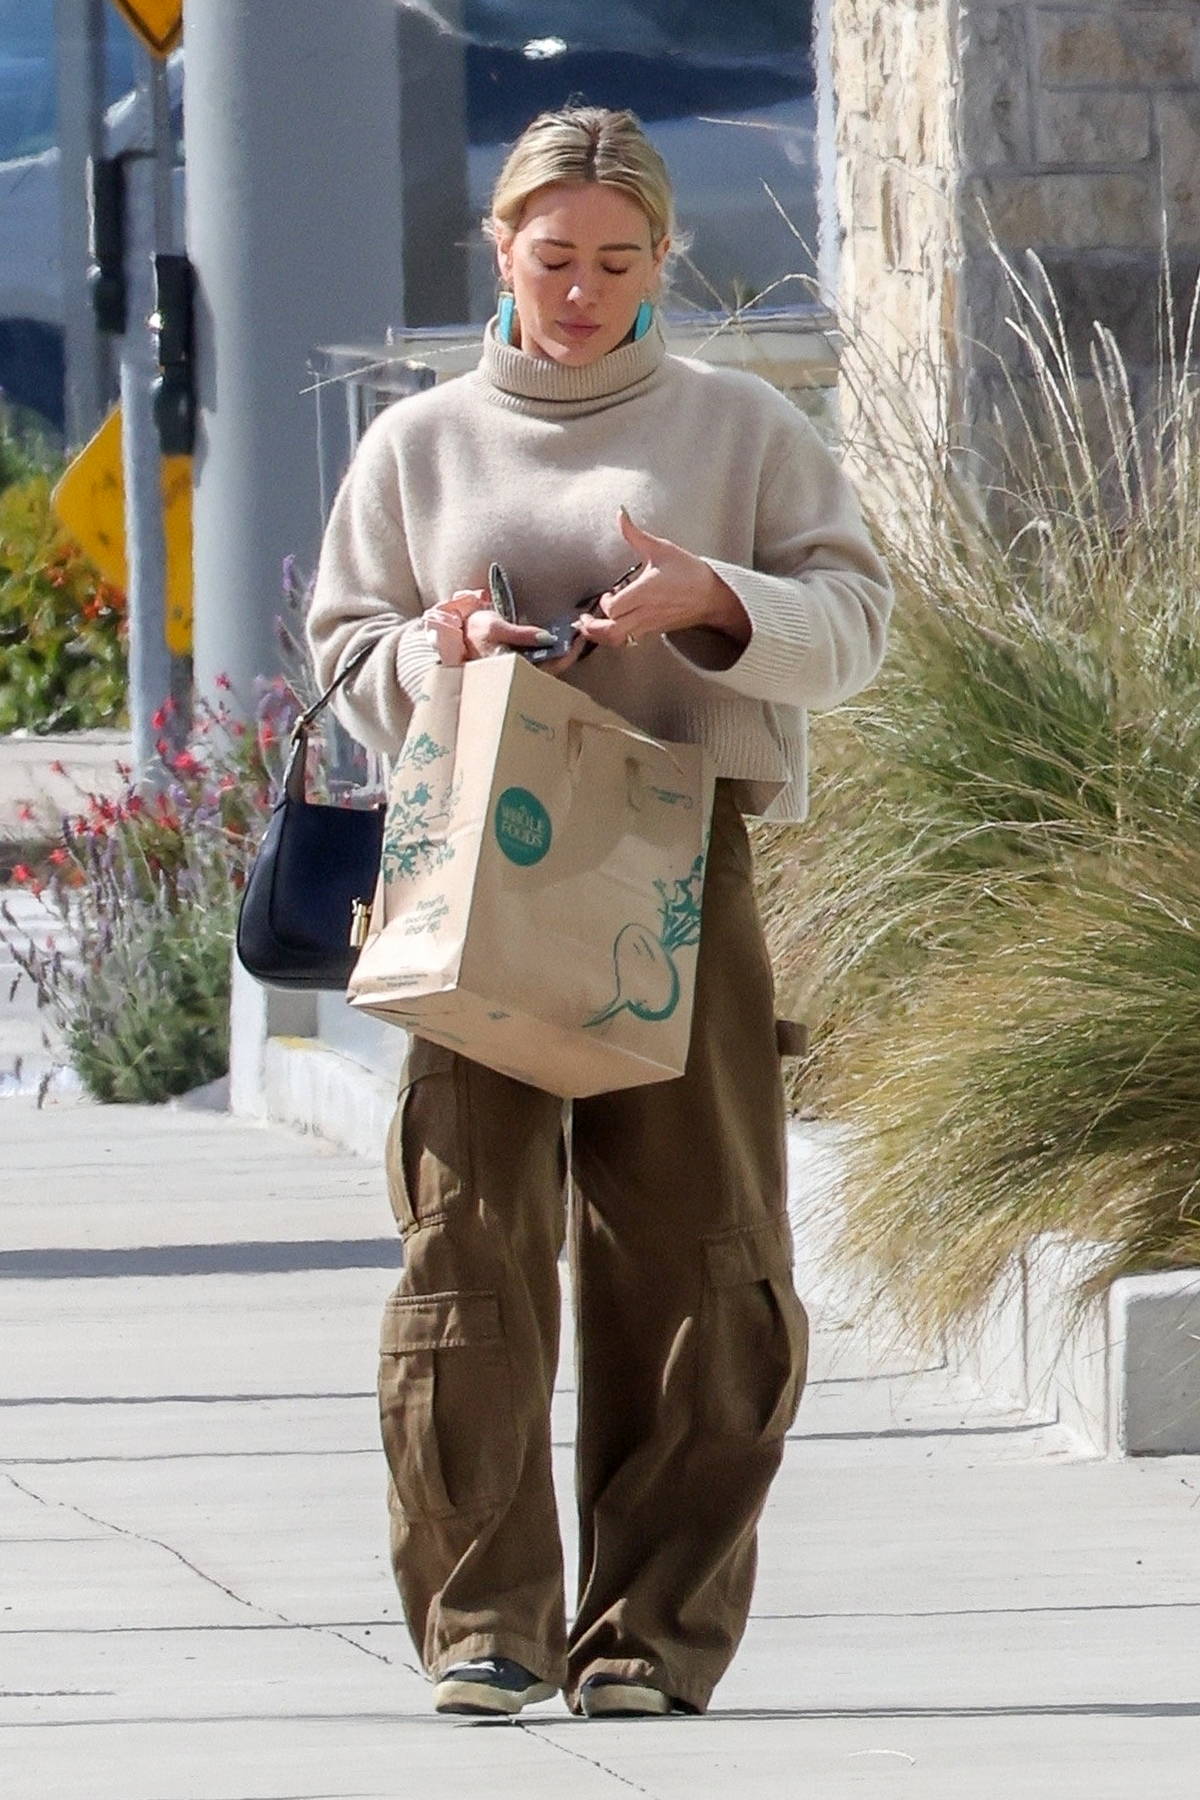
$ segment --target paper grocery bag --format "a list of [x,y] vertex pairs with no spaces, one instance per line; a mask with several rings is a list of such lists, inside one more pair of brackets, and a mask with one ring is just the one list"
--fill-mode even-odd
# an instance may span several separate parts
[[520,1080],[564,1096],[579,1096],[671,1078],[684,1070],[690,1033],[713,774],[700,747],[655,742],[576,690],[512,654],[432,671],[423,686],[391,784],[371,927],[350,982],[352,1004]]

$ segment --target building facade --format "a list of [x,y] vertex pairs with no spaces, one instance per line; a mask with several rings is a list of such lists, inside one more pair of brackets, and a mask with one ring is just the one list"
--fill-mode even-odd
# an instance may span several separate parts
[[[839,305],[853,328],[900,374],[926,422],[985,455],[1018,342],[1006,318],[1012,306],[998,251],[1037,283],[1027,252],[1034,251],[1053,290],[1086,403],[1091,378],[1089,354],[1097,321],[1111,330],[1130,374],[1134,404],[1148,406],[1163,346],[1164,288],[1169,288],[1180,350],[1200,266],[1200,7],[1187,0],[893,0],[831,0],[830,56],[839,247],[837,282]],[[848,427],[853,431],[854,397],[844,392]]]

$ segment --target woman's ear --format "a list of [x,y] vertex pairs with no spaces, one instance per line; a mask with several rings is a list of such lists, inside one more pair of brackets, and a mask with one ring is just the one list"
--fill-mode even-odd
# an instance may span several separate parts
[[670,239],[664,236],[652,250],[654,276],[656,288],[661,281],[664,266],[670,247]]
[[513,238],[511,233],[498,226],[496,232],[496,263],[501,282],[506,285],[511,284],[513,258],[512,253]]

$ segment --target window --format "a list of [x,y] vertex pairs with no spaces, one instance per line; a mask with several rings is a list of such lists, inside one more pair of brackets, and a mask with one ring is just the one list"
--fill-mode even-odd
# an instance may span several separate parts
[[674,269],[671,302],[676,309],[722,310],[765,292],[767,305],[803,306],[809,294],[791,275],[811,274],[816,246],[817,185],[811,0],[750,0],[723,7],[693,0],[610,0],[606,6],[563,5],[535,0],[420,0],[419,11],[444,25],[443,53],[461,56],[461,101],[466,142],[470,311],[475,322],[491,313],[494,297],[493,257],[475,230],[508,147],[534,114],[573,99],[609,106],[628,106],[640,117],[672,172],[681,224],[693,239],[690,254]]

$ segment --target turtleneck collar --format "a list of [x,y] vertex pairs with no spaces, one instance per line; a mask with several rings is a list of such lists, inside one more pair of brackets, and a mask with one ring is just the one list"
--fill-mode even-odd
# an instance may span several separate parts
[[494,319],[486,327],[478,372],[497,403],[518,411],[565,419],[599,411],[646,391],[661,368],[667,351],[658,320],[641,339],[626,343],[595,362],[580,366],[564,365],[532,355],[497,340]]

